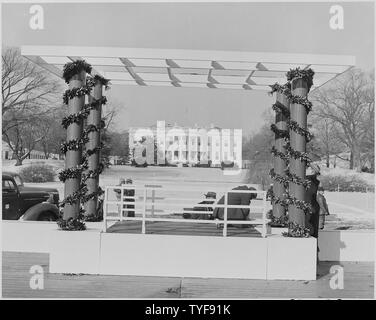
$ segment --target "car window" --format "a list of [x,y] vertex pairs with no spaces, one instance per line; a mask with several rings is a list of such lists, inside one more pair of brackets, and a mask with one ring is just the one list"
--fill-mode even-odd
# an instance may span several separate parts
[[20,176],[16,175],[13,177],[15,182],[16,182],[17,186],[23,186],[23,181]]
[[16,188],[12,180],[9,180],[5,179],[7,180],[3,180],[2,185],[3,190],[16,190]]

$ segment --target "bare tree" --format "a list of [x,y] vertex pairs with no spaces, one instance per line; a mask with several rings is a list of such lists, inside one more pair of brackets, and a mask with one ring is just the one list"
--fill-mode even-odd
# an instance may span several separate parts
[[23,160],[29,157],[29,156],[34,149],[37,144],[41,141],[45,134],[40,118],[32,117],[28,121],[24,122],[14,122],[12,128],[3,133],[3,137],[9,146],[13,153],[14,159],[15,157],[17,161],[15,166],[22,165]]
[[374,171],[374,163],[375,159],[374,154],[374,147],[375,143],[374,136],[375,133],[374,128],[375,121],[374,114],[375,103],[374,96],[375,98],[374,87],[375,75],[373,70],[370,74],[370,80],[369,87],[366,89],[365,94],[366,105],[365,109],[364,116],[362,123],[361,138],[362,141],[361,146],[361,162],[363,167],[368,167],[372,173]]
[[57,93],[60,93],[59,88],[59,81],[51,77],[48,72],[42,69],[23,58],[17,48],[5,48],[2,52],[2,136],[13,152],[14,156],[17,160],[16,165],[21,165],[22,162],[42,139],[44,135],[42,131],[43,125],[49,122],[40,121],[56,104],[57,98]]
[[60,154],[60,147],[62,142],[66,140],[66,130],[62,127],[61,122],[62,118],[67,115],[67,109],[65,105],[61,105],[56,108],[42,118],[43,124],[41,129],[42,137],[39,143],[38,143],[47,160],[51,155],[51,153]]
[[338,124],[331,119],[318,117],[314,115],[312,119],[312,126],[311,131],[314,135],[314,139],[307,146],[307,150],[320,156],[325,158],[326,167],[330,168],[330,156],[333,155],[337,157],[341,158],[340,154],[346,147],[337,137],[339,133],[338,130]]
[[274,133],[270,129],[270,122],[266,118],[266,124],[256,133],[250,136],[249,140],[248,140],[243,144],[246,149],[245,154],[250,162],[250,167],[248,173],[247,179],[249,183],[253,183],[260,184],[265,191],[271,182],[269,175],[269,171],[273,166],[273,157],[270,152],[270,149],[274,142]]
[[314,111],[315,116],[323,122],[330,120],[333,122],[335,136],[339,143],[344,145],[350,151],[350,161],[349,165],[350,169],[361,169],[361,162],[362,146],[364,134],[364,123],[368,109],[374,102],[373,95],[369,94],[370,87],[371,82],[369,76],[357,69],[353,69],[334,80],[331,85],[322,88],[313,93],[311,98],[316,104]]

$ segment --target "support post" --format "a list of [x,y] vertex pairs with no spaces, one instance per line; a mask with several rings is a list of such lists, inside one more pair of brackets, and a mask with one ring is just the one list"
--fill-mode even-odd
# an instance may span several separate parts
[[[274,156],[274,170],[276,174],[284,177],[286,176],[285,172],[287,168],[286,161],[278,156]],[[275,123],[277,129],[286,131],[288,129],[287,122],[289,117],[286,113],[280,112],[276,112]],[[285,188],[284,184],[274,180],[273,187],[273,193],[275,197],[281,199],[285,199],[286,188]],[[287,97],[283,93],[277,92],[276,99],[276,104],[279,104],[288,110],[290,109],[290,103]],[[285,139],[275,134],[275,148],[277,152],[282,153],[286,155],[286,150],[284,147],[285,143]],[[285,215],[285,207],[280,204],[273,203],[273,216],[276,218],[280,218]]]
[[[65,165],[65,169],[74,168],[80,165],[82,160],[82,146],[77,150],[69,150],[66,152]],[[64,194],[65,198],[72,195],[80,189],[81,180],[81,176],[73,178],[69,178],[65,181],[64,190]],[[82,121],[78,123],[71,123],[67,129],[67,143],[71,140],[80,140],[83,130],[83,126]],[[65,203],[64,210],[63,219],[67,221],[70,217],[74,219],[78,217],[80,209],[80,201],[76,201],[74,204]],[[77,96],[69,100],[68,105],[68,114],[74,114],[80,112],[84,106],[85,100],[84,96]],[[85,85],[86,81],[86,71],[82,71],[74,76],[73,75],[69,82],[69,89],[79,88]]]
[[[295,121],[302,129],[307,129],[307,113],[306,109],[303,105],[295,103],[290,103],[290,117],[291,121]],[[290,135],[290,144],[292,149],[301,152],[306,152],[306,137],[290,129],[289,133]],[[308,86],[306,81],[302,78],[292,79],[291,87],[292,93],[294,96],[306,97],[308,93]],[[305,214],[303,210],[296,207],[296,205],[289,205],[288,211],[289,213],[289,222],[294,222],[303,227],[305,227]],[[290,173],[295,175],[299,178],[303,180],[305,179],[305,175],[306,165],[305,161],[301,161],[300,159],[294,159],[293,156],[290,160]],[[291,197],[305,202],[305,195],[306,191],[303,185],[299,185],[293,182],[289,182],[289,192]]]
[[[100,147],[100,134],[101,126],[102,106],[100,102],[96,108],[90,110],[87,120],[87,125],[88,127],[92,125],[98,129],[95,131],[91,131],[88,135],[89,141],[86,145],[86,150],[93,150]],[[98,197],[97,195],[85,202],[85,215],[90,216],[95,216],[97,212]],[[103,85],[101,81],[97,80],[93,89],[93,93],[89,97],[89,103],[92,103],[96,101],[101,101],[103,92]],[[88,156],[88,170],[95,170],[99,168],[100,160],[100,151],[95,152]],[[98,192],[99,186],[99,175],[94,176],[96,177],[88,178],[86,182],[88,190],[88,194]]]

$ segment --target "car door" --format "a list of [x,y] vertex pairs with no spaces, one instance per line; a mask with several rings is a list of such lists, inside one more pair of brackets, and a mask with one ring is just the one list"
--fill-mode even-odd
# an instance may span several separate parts
[[17,220],[19,217],[19,195],[17,187],[11,179],[6,179],[6,178],[2,180],[2,216],[3,220]]

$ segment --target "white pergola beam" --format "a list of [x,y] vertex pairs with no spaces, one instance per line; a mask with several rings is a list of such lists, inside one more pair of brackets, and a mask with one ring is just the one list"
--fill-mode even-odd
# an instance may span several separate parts
[[331,80],[355,65],[355,58],[351,56],[276,53],[225,51],[182,50],[130,48],[98,47],[35,46],[24,46],[20,48],[22,55],[61,78],[61,69],[64,63],[75,57],[81,57],[93,66],[94,71],[110,79],[113,84],[136,84],[144,86],[158,85],[162,86],[219,88],[252,90],[265,89],[270,90],[270,86],[277,82],[282,83],[286,82],[285,73],[292,68],[299,67],[303,69],[310,67],[315,71],[314,86],[312,90]]
[[52,56],[72,56],[95,57],[117,58],[122,57],[127,57],[137,59],[150,59],[195,60],[212,61],[245,62],[277,63],[294,64],[302,64],[351,65],[355,65],[355,57],[351,56],[335,55],[291,54],[293,53],[257,52],[227,51],[180,50],[176,49],[156,49],[134,48],[102,47],[86,47],[64,46],[22,46],[21,51],[22,55],[31,56],[39,56],[43,55]]

